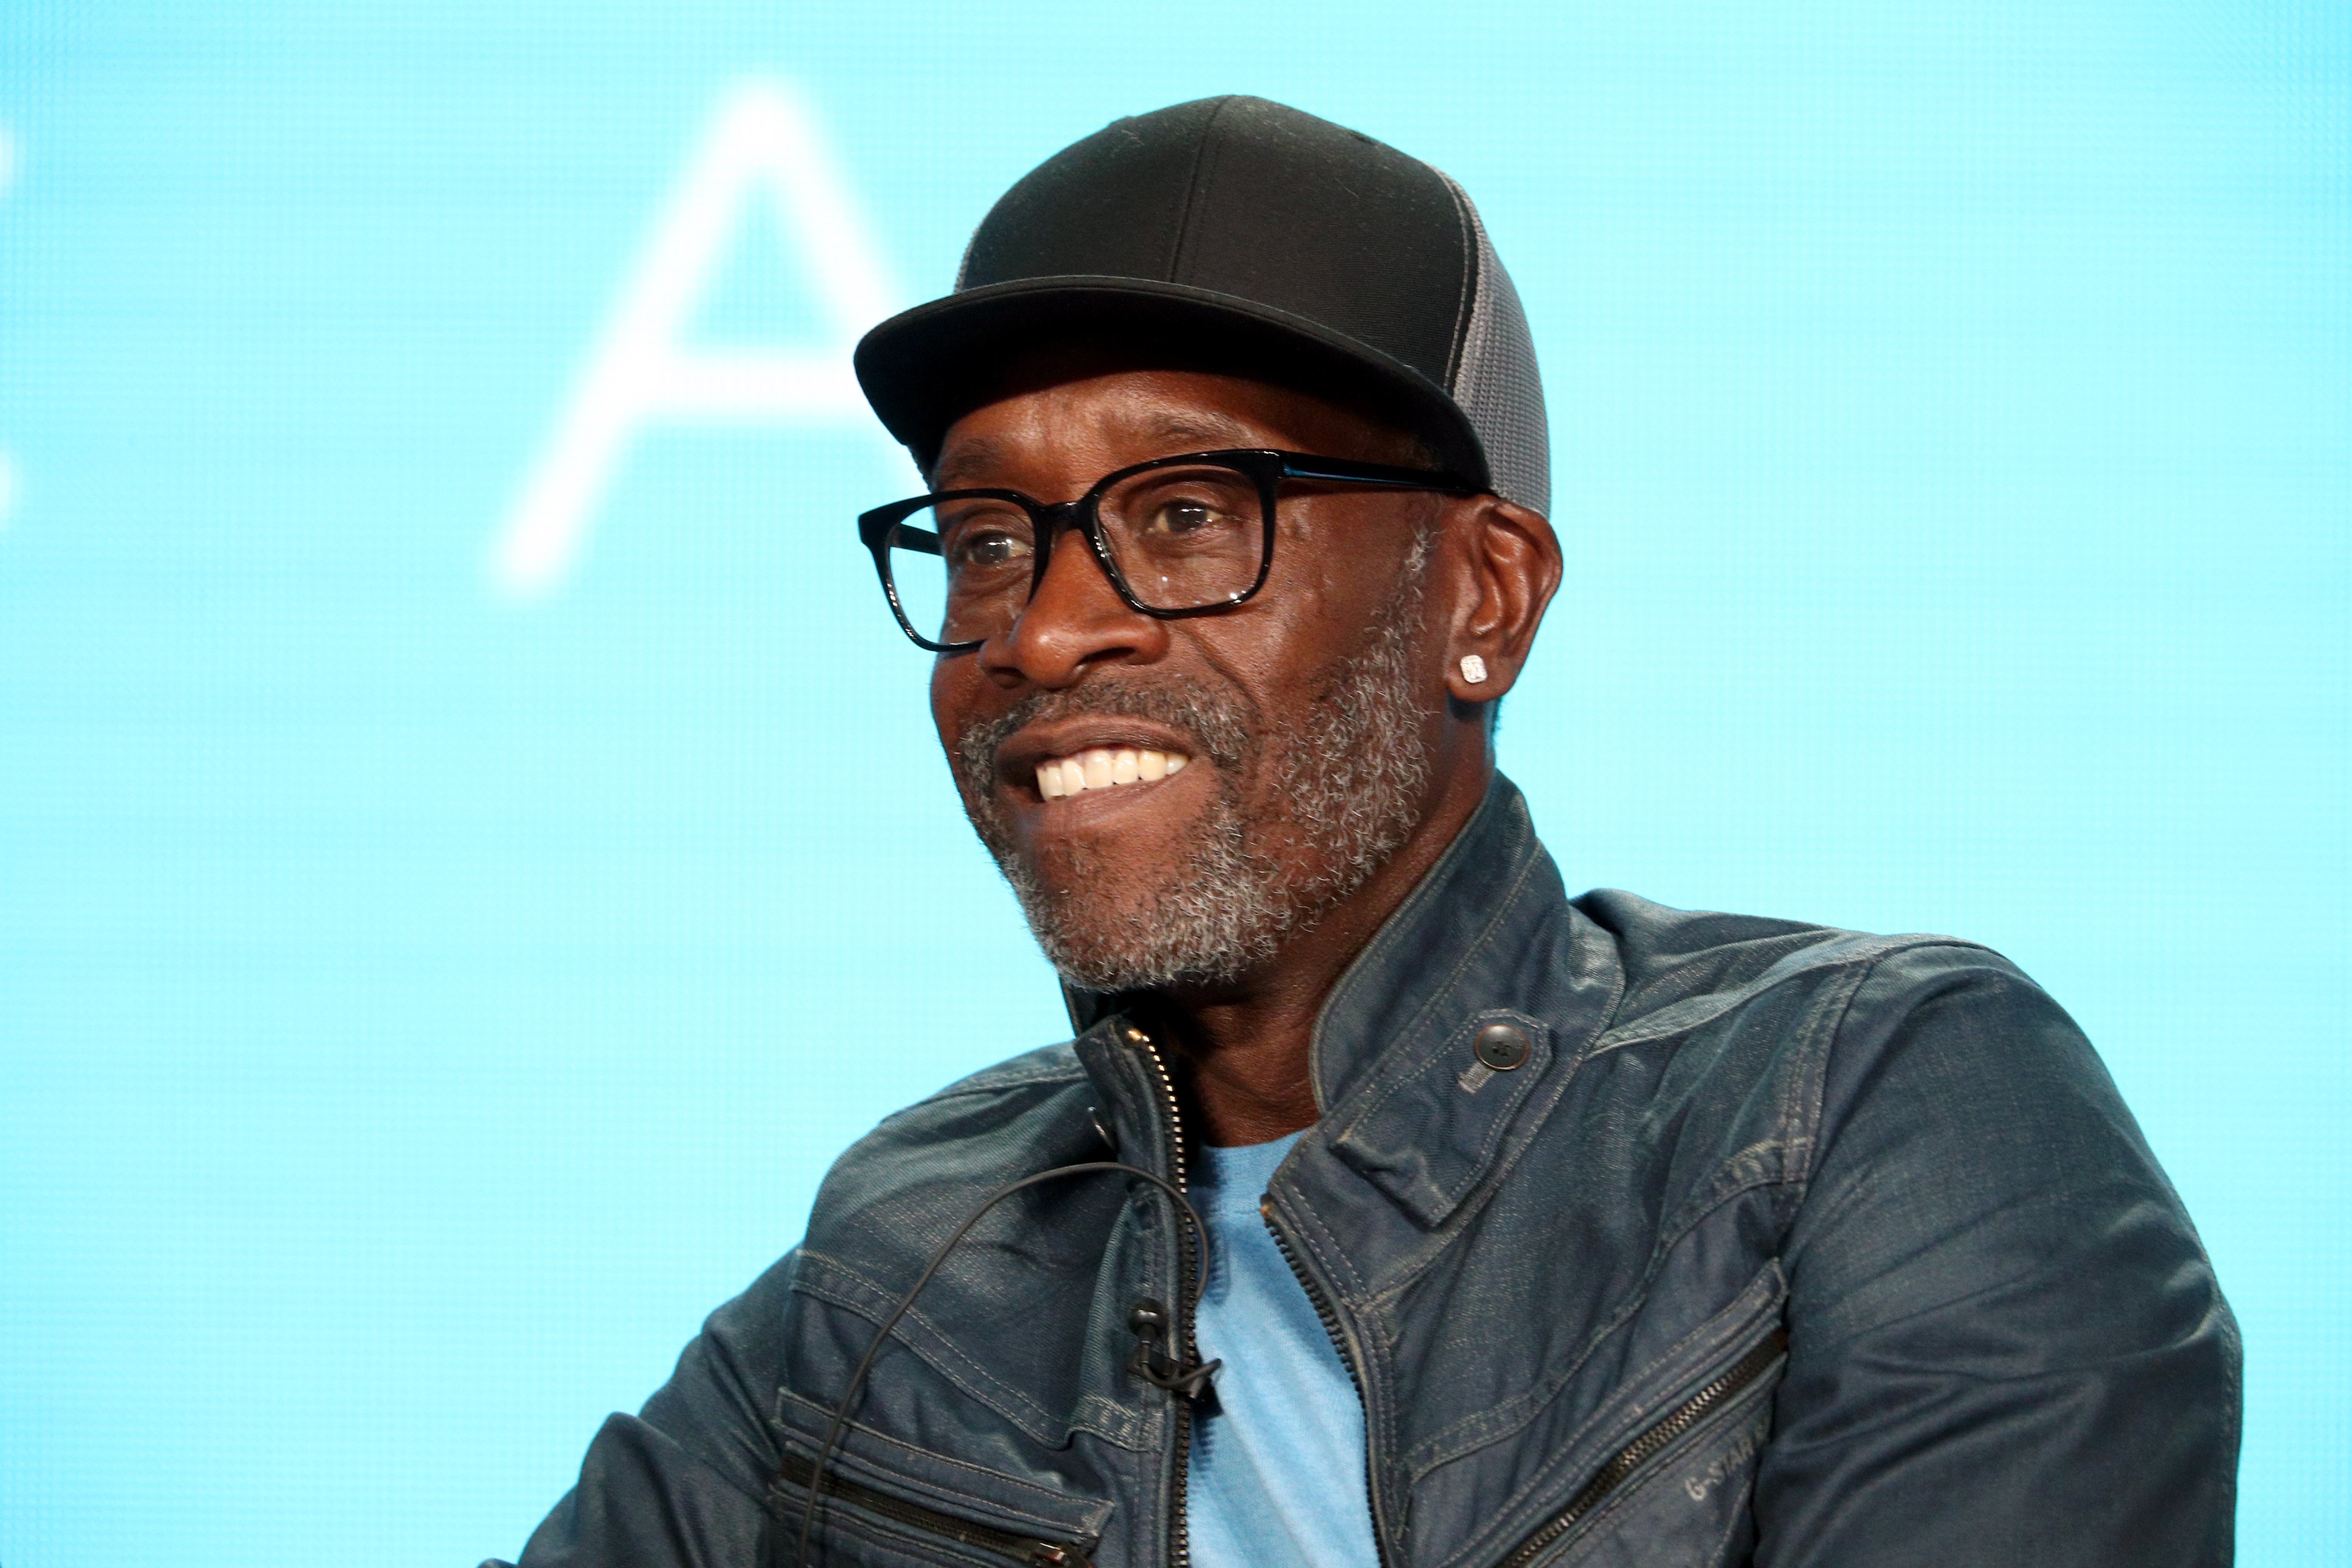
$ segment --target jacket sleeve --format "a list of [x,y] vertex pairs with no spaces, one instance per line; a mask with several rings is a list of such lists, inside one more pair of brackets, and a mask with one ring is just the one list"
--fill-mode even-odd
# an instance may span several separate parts
[[2086,1039],[2053,1001],[2001,959],[1981,951],[1937,944],[1883,958],[1854,993],[1823,1074],[1820,1148],[1788,1248],[1790,1358],[1756,1491],[1757,1564],[1782,1568],[2064,1564],[2071,1568],[2204,1568],[2231,1562],[2239,1425],[2238,1331],[2189,1220]]
[[[765,1500],[781,1458],[767,1409],[780,1385],[782,1320],[794,1259],[788,1256],[740,1296],[714,1312],[682,1354],[673,1375],[635,1416],[610,1416],[588,1448],[577,1483],[530,1538],[519,1568],[752,1568],[763,1562],[770,1518]],[[509,1568],[494,1561],[483,1568]]]

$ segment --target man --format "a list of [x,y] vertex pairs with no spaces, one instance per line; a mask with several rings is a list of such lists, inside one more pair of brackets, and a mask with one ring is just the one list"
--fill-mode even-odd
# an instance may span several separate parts
[[[933,487],[861,522],[904,631],[932,651],[931,707],[967,811],[1066,982],[1078,1036],[962,1081],[885,1122],[832,1171],[802,1247],[712,1319],[639,1417],[611,1419],[525,1563],[1405,1564],[2208,1564],[2230,1559],[2239,1359],[2234,1327],[2188,1219],[2087,1044],[2061,1010],[2002,958],[1966,943],[1672,910],[1613,891],[1570,900],[1490,749],[1495,707],[1522,670],[1563,562],[1549,523],[1541,395],[1519,303],[1465,195],[1441,174],[1381,144],[1273,103],[1226,98],[1122,121],[1052,158],[1000,200],[973,237],[956,293],[877,327],[857,355],[866,393]],[[1559,764],[1639,766],[1636,750],[1599,733],[1556,740]]]

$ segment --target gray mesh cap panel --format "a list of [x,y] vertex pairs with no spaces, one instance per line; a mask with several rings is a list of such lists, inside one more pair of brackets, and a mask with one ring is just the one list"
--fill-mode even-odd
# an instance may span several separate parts
[[1496,493],[1547,515],[1550,505],[1548,421],[1533,343],[1517,291],[1495,250],[1473,203],[1455,182],[1446,177],[1476,242],[1476,263],[1466,324],[1447,392],[1467,416],[1487,458]]

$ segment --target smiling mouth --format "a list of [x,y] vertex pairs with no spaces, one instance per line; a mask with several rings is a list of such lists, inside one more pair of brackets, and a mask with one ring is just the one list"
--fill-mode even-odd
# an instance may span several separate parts
[[1041,761],[1035,767],[1036,783],[1042,797],[1048,802],[1091,791],[1106,790],[1133,784],[1155,782],[1181,771],[1192,760],[1185,753],[1150,749],[1097,747]]

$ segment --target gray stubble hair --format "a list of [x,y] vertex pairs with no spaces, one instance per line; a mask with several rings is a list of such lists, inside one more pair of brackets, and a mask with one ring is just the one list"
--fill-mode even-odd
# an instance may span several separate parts
[[[1068,985],[1100,993],[1231,982],[1274,955],[1286,937],[1307,928],[1361,887],[1402,847],[1418,823],[1433,763],[1422,728],[1412,643],[1423,604],[1432,533],[1420,532],[1365,647],[1339,664],[1330,683],[1295,722],[1254,725],[1249,705],[1185,677],[1153,672],[1028,695],[1004,714],[966,727],[949,756],[969,818],[1007,878],[1045,953]],[[1214,771],[1215,795],[1156,898],[1142,909],[1092,896],[1084,859],[1073,865],[1070,888],[1050,889],[1024,855],[994,795],[996,751],[1006,738],[1030,722],[1087,714],[1129,716],[1168,724],[1192,736]],[[1252,821],[1241,800],[1240,777],[1254,768],[1278,768],[1286,787],[1273,819]],[[1261,847],[1276,830],[1286,830],[1321,869],[1305,874]]]

